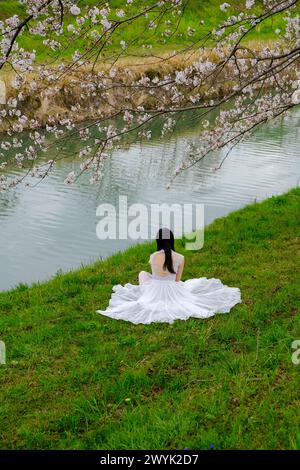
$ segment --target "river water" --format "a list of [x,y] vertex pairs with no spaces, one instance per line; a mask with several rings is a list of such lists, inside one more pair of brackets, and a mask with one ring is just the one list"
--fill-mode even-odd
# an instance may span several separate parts
[[[115,151],[105,165],[103,181],[99,186],[90,185],[89,176],[85,175],[72,187],[65,187],[64,182],[66,175],[80,162],[74,156],[76,143],[65,149],[66,157],[58,163],[54,172],[39,184],[29,188],[19,187],[15,190],[0,194],[0,290],[6,290],[18,284],[47,280],[59,270],[67,271],[124,249],[135,242],[131,240],[99,240],[96,235],[96,226],[100,219],[95,214],[98,205],[105,202],[118,206],[119,195],[127,196],[128,204],[141,203],[148,207],[153,203],[193,203],[204,204],[206,225],[215,219],[254,201],[285,192],[289,189],[300,184],[300,112],[296,111],[279,122],[266,125],[247,140],[234,148],[219,170],[215,170],[224,157],[224,151],[214,153],[194,167],[178,176],[168,191],[166,186],[174,169],[183,157],[187,138],[196,137],[200,127],[180,126],[173,135],[163,139],[155,139],[142,143],[133,143]],[[10,174],[20,174],[20,170],[13,170]]]

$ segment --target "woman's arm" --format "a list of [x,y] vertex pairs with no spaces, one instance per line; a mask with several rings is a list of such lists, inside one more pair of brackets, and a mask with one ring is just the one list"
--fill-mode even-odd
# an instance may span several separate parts
[[176,282],[178,282],[182,279],[181,278],[183,272],[184,266],[184,256],[183,258],[180,265],[179,266],[179,267],[176,274]]

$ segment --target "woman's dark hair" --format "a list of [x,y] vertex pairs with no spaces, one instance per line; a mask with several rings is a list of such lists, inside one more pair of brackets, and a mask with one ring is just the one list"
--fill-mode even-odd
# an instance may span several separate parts
[[172,231],[166,228],[162,228],[158,231],[156,239],[157,245],[157,251],[164,250],[165,255],[165,259],[163,267],[164,270],[168,269],[168,271],[175,274],[172,258],[172,250],[175,251],[174,246],[174,236],[172,232]]

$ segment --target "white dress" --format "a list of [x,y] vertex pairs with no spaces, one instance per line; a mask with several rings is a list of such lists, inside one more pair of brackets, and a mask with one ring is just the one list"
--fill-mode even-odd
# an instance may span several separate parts
[[[176,282],[176,275],[162,269],[164,254],[162,250],[152,254],[149,260],[151,267],[152,274],[142,271],[139,276],[140,286],[127,283],[123,286],[119,284],[114,286],[109,305],[105,311],[97,310],[97,313],[116,319],[128,321],[137,324],[148,324],[154,322],[162,322],[173,323],[176,319],[186,320],[191,317],[202,319],[208,318],[218,313],[228,313],[232,307],[241,302],[241,293],[239,288],[224,286],[219,279],[202,277],[183,281]],[[184,259],[182,255],[172,251],[173,266],[176,273]]]

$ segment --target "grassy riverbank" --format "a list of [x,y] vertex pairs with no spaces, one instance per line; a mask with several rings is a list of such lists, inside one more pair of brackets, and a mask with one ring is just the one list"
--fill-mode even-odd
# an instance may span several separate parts
[[293,365],[291,358],[291,342],[300,338],[299,302],[300,282],[299,270],[300,188],[285,195],[254,204],[217,221],[206,229],[204,248],[199,252],[185,252],[179,240],[176,248],[186,255],[185,279],[204,276],[221,278],[225,284],[241,287],[243,302],[226,315],[220,315],[205,321],[193,319],[167,324],[136,325],[99,316],[95,312],[96,308],[106,308],[114,283],[136,282],[138,271],[148,268],[148,257],[154,245],[146,244],[74,272],[58,276],[49,282],[29,288],[23,284],[13,291],[0,294],[0,338],[6,342],[8,364],[0,366],[0,448],[92,449],[181,449],[185,448],[208,449],[212,444],[219,449],[239,448],[300,449],[299,414],[299,366]]
[[[153,100],[158,101],[163,98],[156,93],[155,97],[141,89],[136,89],[128,95],[128,87],[144,76],[151,79],[155,76],[161,77],[190,65],[199,58],[214,61],[219,60],[214,50],[215,44],[209,39],[202,44],[200,40],[230,15],[234,15],[245,10],[245,0],[233,0],[229,9],[224,12],[220,10],[220,2],[213,0],[190,0],[183,3],[184,14],[180,16],[168,13],[162,18],[157,18],[157,11],[150,12],[147,18],[138,18],[134,23],[125,23],[115,30],[111,40],[111,44],[107,44],[98,57],[97,50],[84,56],[85,65],[78,68],[74,67],[55,81],[55,91],[48,96],[45,91],[49,89],[49,81],[38,79],[37,68],[43,64],[55,71],[58,63],[69,63],[76,51],[84,52],[91,39],[74,34],[65,28],[60,48],[53,50],[42,42],[46,39],[30,33],[26,27],[19,39],[19,46],[31,51],[35,49],[37,60],[32,72],[26,74],[27,84],[22,88],[24,100],[20,104],[21,109],[29,120],[37,120],[42,127],[50,120],[57,123],[64,119],[68,118],[77,123],[99,118],[99,109],[106,116],[114,114],[120,103],[126,104],[130,108],[138,106],[153,108]],[[278,37],[276,30],[284,31],[285,22],[285,12],[270,18],[256,28],[242,41],[243,45],[258,53],[265,47],[270,47]],[[219,75],[218,80],[212,85],[209,81],[194,89],[194,94],[200,93],[201,100],[208,89],[212,100],[223,96],[236,85],[235,80],[225,67]],[[90,85],[87,72],[92,69],[97,55],[95,70],[107,73],[113,65],[115,75],[106,94],[98,91],[97,95],[85,94],[84,89],[89,90]],[[0,21],[15,15],[23,19],[26,15],[25,7],[17,0],[0,0]],[[19,92],[12,84],[17,72],[8,62],[0,74],[0,79],[5,82],[8,99],[16,98]],[[87,6],[99,5],[98,0],[78,1],[77,5],[81,8],[81,15],[85,15]],[[135,1],[128,11],[132,15],[139,13],[143,4]],[[114,8],[124,6],[124,2],[117,0],[109,2],[112,8],[109,18],[113,20]],[[6,132],[9,123],[5,118],[0,127],[0,132]],[[125,40],[127,47],[120,56],[120,40]],[[65,23],[76,23],[76,18],[72,15],[67,18]],[[157,28],[149,30],[148,26],[150,21],[155,21]],[[36,81],[38,85],[38,90],[32,89],[29,83]],[[187,104],[191,103],[189,99],[193,92],[186,90]],[[166,29],[174,32],[169,36],[165,36]],[[124,73],[125,68],[131,72],[131,77]],[[201,45],[206,48],[204,52],[196,47]],[[189,26],[194,32],[191,37],[188,32]],[[297,4],[296,8],[300,13],[300,8]],[[80,113],[76,107],[80,105]]]
[[[108,53],[120,48],[120,40],[125,40],[126,44],[130,46],[130,52],[136,55],[145,55],[144,47],[152,45],[154,54],[161,53],[168,50],[190,45],[194,41],[204,36],[230,15],[235,15],[239,12],[245,12],[245,0],[234,0],[230,2],[231,7],[221,12],[219,0],[191,0],[187,2],[183,2],[181,10],[185,12],[181,18],[171,13],[164,15],[162,20],[156,11],[150,12],[147,18],[142,18],[135,22],[133,27],[128,23],[114,32],[112,43],[105,48]],[[277,37],[274,32],[277,28],[282,30],[285,24],[283,20],[284,13],[271,18],[251,32],[249,39],[263,41],[273,40]],[[40,38],[25,31],[20,41],[21,47],[36,50],[38,60],[43,61],[57,57],[57,51],[51,51],[50,47],[45,47],[43,43],[44,38]],[[22,18],[26,17],[25,7],[17,0],[0,0],[0,19],[3,20],[14,15],[18,15]],[[62,51],[63,58],[68,60],[76,50],[81,48],[85,41],[65,31],[66,38],[68,46]],[[88,6],[99,6],[98,0],[90,0],[84,1],[78,0],[77,2],[83,16]],[[135,2],[129,9],[125,9],[133,16],[141,11],[141,6],[145,7],[143,2]],[[109,1],[113,11],[109,15],[109,19],[118,19],[112,15],[115,7],[124,8],[124,2],[120,0]],[[147,26],[151,20],[157,23],[157,29],[149,31]],[[188,33],[188,26],[196,31],[192,38]],[[170,37],[164,35],[166,28],[174,32]],[[75,17],[71,15],[66,21],[76,24]],[[165,21],[171,21],[170,25],[166,25]],[[105,57],[105,53],[100,56]]]

